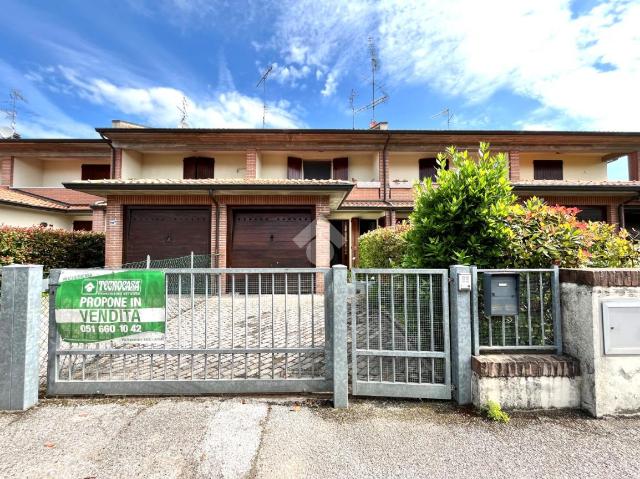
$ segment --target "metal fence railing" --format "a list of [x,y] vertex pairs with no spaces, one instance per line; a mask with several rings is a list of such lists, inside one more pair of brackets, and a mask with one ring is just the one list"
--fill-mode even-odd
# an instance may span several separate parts
[[[519,351],[544,352],[554,351],[561,355],[562,349],[562,342],[560,322],[560,305],[559,272],[558,267],[538,269],[507,269],[499,270],[472,268],[472,310],[474,341],[474,354],[493,352]],[[485,306],[487,299],[484,289],[483,275],[489,273],[504,273],[518,275],[518,314],[494,316],[488,315]]]
[[[53,310],[49,322],[49,394],[130,394],[258,392],[324,392],[332,390],[326,361],[330,346],[324,339],[329,320],[323,287],[331,271],[324,269],[196,269],[165,269],[165,331],[162,341],[142,344],[113,341],[84,344],[63,342],[57,332]],[[55,295],[56,281],[51,284],[51,291]]]

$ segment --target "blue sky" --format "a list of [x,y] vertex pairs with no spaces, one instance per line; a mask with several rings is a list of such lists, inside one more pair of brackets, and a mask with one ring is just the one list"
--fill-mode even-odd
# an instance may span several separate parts
[[[391,128],[446,129],[446,119],[431,117],[446,107],[454,113],[452,129],[549,129],[639,131],[640,26],[640,0],[591,1],[487,0],[414,1],[356,0],[345,2],[315,0],[247,0],[33,1],[4,0],[2,6],[4,20],[0,35],[0,97],[17,87],[28,101],[19,108],[18,131],[25,137],[95,137],[95,126],[107,126],[114,117],[157,127],[178,127],[182,98],[186,99],[190,127],[260,127],[262,123],[262,91],[255,85],[267,65],[274,66],[267,88],[267,127],[350,128],[352,120],[348,98],[353,88],[357,93],[356,106],[366,105],[371,99],[367,38],[375,39],[379,60],[377,95],[389,94],[390,100],[376,110],[376,119],[389,121]],[[366,110],[356,116],[356,127],[365,129],[372,115]],[[611,177],[624,177],[624,164],[612,166]]]

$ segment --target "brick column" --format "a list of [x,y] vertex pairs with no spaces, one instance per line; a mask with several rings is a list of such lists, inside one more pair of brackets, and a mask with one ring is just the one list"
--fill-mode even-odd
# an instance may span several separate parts
[[380,200],[387,200],[389,197],[389,179],[388,156],[388,152],[379,151],[378,154],[379,182],[380,180]]
[[[322,200],[324,201],[316,203],[315,214],[315,267],[320,268],[329,268],[331,255],[330,232],[330,224],[327,218],[330,212],[330,208],[327,199]],[[318,273],[316,276],[316,293],[320,294],[324,293],[324,273]]]
[[122,148],[116,148],[113,152],[113,166],[112,179],[120,179],[122,172]]
[[123,262],[123,220],[124,222],[123,208],[120,202],[108,200],[106,211],[106,224],[105,231],[106,235],[105,242],[105,266],[110,267],[120,266]]
[[510,181],[520,181],[520,152],[517,150],[512,150],[508,152],[509,176]]
[[12,186],[13,184],[14,157],[4,157],[0,159],[0,185],[7,186]]
[[390,226],[395,226],[396,224],[396,214],[395,210],[389,210],[385,212],[385,226],[389,227]]
[[245,179],[251,179],[256,178],[257,168],[257,149],[246,149],[246,162],[245,175]]
[[638,151],[628,153],[628,170],[629,180],[636,181],[640,180],[640,156]]
[[92,207],[92,232],[105,232],[105,219],[106,207],[102,206],[98,206],[96,207]]

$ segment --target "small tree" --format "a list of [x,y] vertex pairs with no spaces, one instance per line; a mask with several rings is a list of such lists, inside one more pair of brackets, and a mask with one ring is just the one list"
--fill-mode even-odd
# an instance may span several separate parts
[[[480,143],[477,161],[470,157],[467,151],[459,151],[454,147],[448,148],[444,154],[439,154],[435,183],[429,178],[416,185],[415,208],[410,218],[411,228],[407,235],[408,250],[404,263],[406,267],[445,267],[452,264],[474,264],[480,267],[500,267],[507,260],[505,252],[512,234],[507,222],[510,206],[516,201],[508,180],[508,165],[504,154],[491,155],[488,143]],[[445,169],[448,162],[450,169]]]

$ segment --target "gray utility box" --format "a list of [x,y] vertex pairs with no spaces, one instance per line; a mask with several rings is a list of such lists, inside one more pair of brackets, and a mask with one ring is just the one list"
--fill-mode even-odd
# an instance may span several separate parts
[[606,355],[640,355],[640,298],[608,298],[601,301],[602,307],[602,322],[604,341],[604,351]]
[[484,312],[485,316],[513,316],[519,314],[519,274],[494,272],[485,272],[483,275]]

